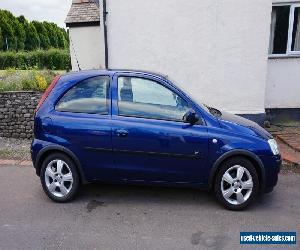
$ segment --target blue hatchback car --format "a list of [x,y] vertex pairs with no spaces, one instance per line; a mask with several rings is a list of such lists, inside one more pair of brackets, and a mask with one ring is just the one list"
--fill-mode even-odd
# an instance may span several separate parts
[[213,191],[218,201],[228,209],[241,210],[248,206],[260,192],[270,192],[276,184],[281,163],[281,157],[276,142],[268,132],[252,121],[195,102],[185,93],[177,87],[166,77],[150,72],[122,70],[105,70],[103,71],[82,71],[56,77],[41,98],[35,115],[34,136],[31,149],[33,163],[45,193],[55,202],[65,202],[73,199],[82,184],[94,182],[101,182],[191,187]]

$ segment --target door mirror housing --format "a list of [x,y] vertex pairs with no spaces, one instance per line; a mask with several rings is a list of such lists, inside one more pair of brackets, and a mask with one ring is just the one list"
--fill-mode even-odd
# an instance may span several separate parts
[[199,120],[199,118],[196,112],[192,109],[190,109],[190,110],[186,112],[186,113],[183,117],[183,121],[187,123],[190,123],[192,125],[196,124]]

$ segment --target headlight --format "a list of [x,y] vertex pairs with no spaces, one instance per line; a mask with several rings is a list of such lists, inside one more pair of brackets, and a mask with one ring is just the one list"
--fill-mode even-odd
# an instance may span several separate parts
[[272,151],[274,155],[277,155],[281,152],[279,152],[279,148],[275,139],[269,139],[268,141],[269,147],[270,145],[271,151]]

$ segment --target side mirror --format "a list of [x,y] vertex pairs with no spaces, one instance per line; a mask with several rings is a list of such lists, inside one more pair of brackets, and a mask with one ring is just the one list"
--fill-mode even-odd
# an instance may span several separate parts
[[199,121],[199,118],[195,111],[192,109],[190,109],[183,117],[183,121],[187,123],[191,123],[189,124],[193,125]]

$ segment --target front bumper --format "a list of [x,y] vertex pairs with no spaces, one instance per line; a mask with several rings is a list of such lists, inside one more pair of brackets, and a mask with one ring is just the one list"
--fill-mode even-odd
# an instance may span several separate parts
[[267,193],[272,191],[275,185],[276,187],[278,180],[278,175],[280,171],[282,163],[281,155],[277,155],[275,156],[259,156],[264,166],[265,172],[264,189],[263,191]]

